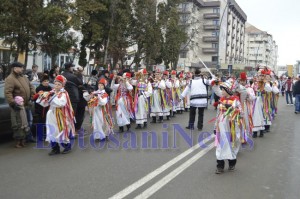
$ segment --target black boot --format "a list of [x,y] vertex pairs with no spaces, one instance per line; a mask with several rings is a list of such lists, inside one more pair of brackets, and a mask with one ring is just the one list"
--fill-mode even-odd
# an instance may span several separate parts
[[52,148],[51,152],[49,154],[50,156],[60,154],[60,148],[58,143],[56,143]]
[[141,124],[137,124],[136,128],[134,129],[142,129],[142,128]]
[[187,129],[194,130],[194,124],[190,124],[185,128]]
[[120,132],[124,132],[124,127],[122,126],[119,127]]
[[185,108],[185,112],[188,112],[188,108]]
[[252,136],[253,138],[257,138],[257,133],[258,132],[254,131]]
[[264,131],[262,130],[261,129],[259,137],[263,137],[264,135]]
[[156,123],[156,116],[152,116],[152,121],[149,123]]
[[147,122],[144,122],[144,124],[143,128],[147,128]]
[[159,116],[159,118],[158,122],[161,123],[163,122],[163,116]]
[[229,164],[228,170],[230,171],[234,171],[235,170],[236,160],[236,159],[232,160],[228,160]]
[[131,125],[130,124],[126,125],[127,127],[127,131],[129,131],[131,127]]
[[166,116],[167,120],[170,120],[170,116]]
[[265,133],[271,132],[270,131],[270,125],[265,125]]

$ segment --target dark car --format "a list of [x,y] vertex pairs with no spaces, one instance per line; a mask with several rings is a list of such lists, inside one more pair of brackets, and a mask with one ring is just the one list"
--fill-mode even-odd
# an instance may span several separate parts
[[[7,102],[6,101],[4,93],[5,82],[4,81],[0,81],[0,121],[0,136],[7,136],[11,134],[12,134],[11,123],[10,112],[10,108]],[[34,106],[32,106],[33,119],[33,123],[34,125],[35,121],[38,121],[37,116],[35,113],[34,108]],[[32,85],[36,88],[40,83],[38,82],[32,82]],[[55,85],[51,84],[49,85],[52,87]]]

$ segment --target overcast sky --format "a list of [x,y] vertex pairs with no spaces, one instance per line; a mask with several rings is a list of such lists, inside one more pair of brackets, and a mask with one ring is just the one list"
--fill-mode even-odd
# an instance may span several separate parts
[[273,38],[276,42],[278,46],[278,50],[279,56],[278,65],[296,64],[296,60],[300,60],[300,0],[235,0],[247,15],[247,21],[259,29],[267,32],[273,35]]

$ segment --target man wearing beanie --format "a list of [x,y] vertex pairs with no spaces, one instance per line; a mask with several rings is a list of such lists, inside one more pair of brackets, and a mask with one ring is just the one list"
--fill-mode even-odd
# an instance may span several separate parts
[[[32,122],[32,115],[30,107],[30,101],[32,97],[35,93],[35,89],[34,88],[30,83],[27,77],[23,75],[24,67],[25,66],[21,63],[19,62],[15,62],[11,64],[11,72],[9,76],[5,79],[5,91],[4,91],[6,99],[11,108],[11,117],[12,129],[14,133],[18,132],[18,128],[17,121],[14,119],[17,113],[20,109],[20,107],[15,103],[14,98],[16,96],[21,96],[24,100],[24,106],[27,114],[28,124],[30,125]],[[29,133],[26,138],[27,142],[36,142],[33,138],[32,133],[30,130]]]

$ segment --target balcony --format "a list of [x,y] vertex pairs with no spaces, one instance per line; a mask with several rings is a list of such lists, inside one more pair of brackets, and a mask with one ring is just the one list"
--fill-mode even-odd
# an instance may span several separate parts
[[240,30],[240,28],[237,28],[237,32],[241,31]]
[[202,48],[202,52],[205,53],[218,53],[218,48]]
[[203,39],[204,42],[218,42],[218,37],[216,36],[204,36]]
[[231,20],[228,20],[228,25],[231,25]]
[[235,38],[235,34],[233,34],[232,37],[233,40]]
[[217,18],[217,20],[220,16],[220,14],[218,13],[205,13],[204,15],[203,13],[204,19],[213,19]]
[[232,27],[234,30],[236,26],[234,23]]
[[219,30],[219,25],[204,25],[204,30]]
[[230,46],[230,41],[227,41],[227,46]]
[[235,45],[233,44],[232,43],[231,48],[234,49]]

